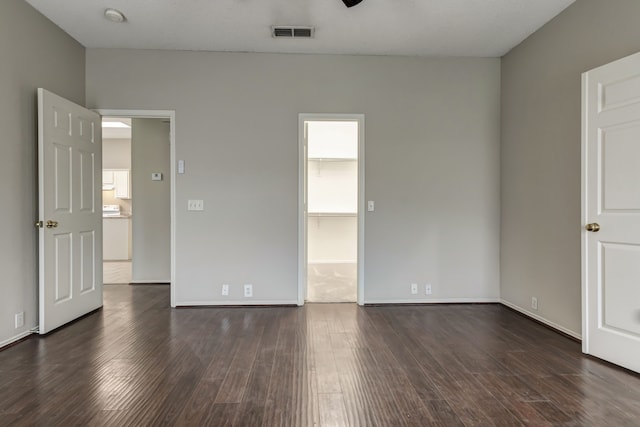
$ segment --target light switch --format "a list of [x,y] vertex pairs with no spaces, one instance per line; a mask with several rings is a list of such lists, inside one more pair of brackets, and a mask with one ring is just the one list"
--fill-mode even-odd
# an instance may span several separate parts
[[369,201],[368,200],[367,209],[369,212],[373,212],[375,208],[374,203],[374,201]]
[[178,163],[178,174],[184,174],[185,172],[185,161],[183,160],[179,160]]
[[188,200],[188,205],[187,210],[190,211],[203,211],[204,209],[204,201],[202,200]]
[[162,173],[152,173],[152,181],[162,181]]

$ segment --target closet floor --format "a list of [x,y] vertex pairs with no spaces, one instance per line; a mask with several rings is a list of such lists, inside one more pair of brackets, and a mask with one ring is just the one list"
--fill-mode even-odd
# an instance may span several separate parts
[[357,263],[309,263],[307,271],[307,282],[308,280],[307,299],[308,302],[357,302]]

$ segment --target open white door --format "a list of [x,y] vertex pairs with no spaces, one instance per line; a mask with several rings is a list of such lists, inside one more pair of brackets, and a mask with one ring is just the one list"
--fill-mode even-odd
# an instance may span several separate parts
[[587,353],[640,373],[640,53],[631,56],[587,72],[583,76],[583,226],[582,254],[583,264],[583,351]]
[[39,228],[39,333],[44,334],[102,306],[102,215],[101,180],[102,158],[101,119],[99,115],[43,89],[38,89],[38,146],[39,220],[36,224]]

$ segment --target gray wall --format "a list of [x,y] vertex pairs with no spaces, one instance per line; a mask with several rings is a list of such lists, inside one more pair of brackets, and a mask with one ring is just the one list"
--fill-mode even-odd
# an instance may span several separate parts
[[[0,137],[0,198],[2,205],[3,236],[0,240],[0,338],[0,346],[23,334],[37,324],[37,233],[33,224],[37,217],[37,178],[36,155],[37,150],[36,117],[36,88],[43,87],[80,104],[84,104],[85,92],[85,49],[65,33],[21,0],[1,0],[0,5]],[[14,313],[25,311],[25,327],[14,329]]]
[[[581,184],[581,73],[640,50],[640,0],[579,0],[505,56],[502,62],[502,130],[501,169],[502,173],[501,294],[506,303],[530,312],[575,335],[581,334],[581,282],[580,239],[582,228],[580,216]],[[539,309],[536,313],[529,308],[532,296],[538,297]]]
[[102,165],[103,169],[131,169],[131,139],[107,139],[103,138],[103,163]]
[[[132,165],[131,171],[133,212],[132,221],[133,244],[132,265],[132,281],[137,282],[170,282],[171,277],[170,269],[170,166],[169,123],[163,123],[163,119],[132,119],[131,157]],[[150,175],[155,172],[163,173],[163,181],[152,181]]]
[[[143,51],[91,49],[87,50],[87,103],[90,108],[161,109],[176,110],[176,158],[186,160],[186,174],[177,176],[176,296],[178,304],[206,304],[250,301],[241,298],[241,285],[252,282],[254,290],[253,302],[297,302],[297,113],[365,113],[366,199],[376,201],[376,211],[366,215],[365,254],[366,301],[424,301],[425,295],[410,296],[410,282],[433,283],[433,299],[468,300],[499,300],[499,59],[437,59],[390,57]],[[205,199],[205,212],[186,212],[187,199]],[[231,284],[231,296],[224,298],[219,295],[222,282]]]

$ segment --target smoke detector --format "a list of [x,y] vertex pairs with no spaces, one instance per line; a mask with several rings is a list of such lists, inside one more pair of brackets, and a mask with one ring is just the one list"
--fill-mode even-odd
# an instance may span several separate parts
[[104,14],[105,18],[113,22],[120,23],[124,22],[126,19],[123,13],[118,10],[111,8],[109,8],[104,11]]
[[314,34],[314,26],[272,26],[272,37],[277,38],[313,38]]

